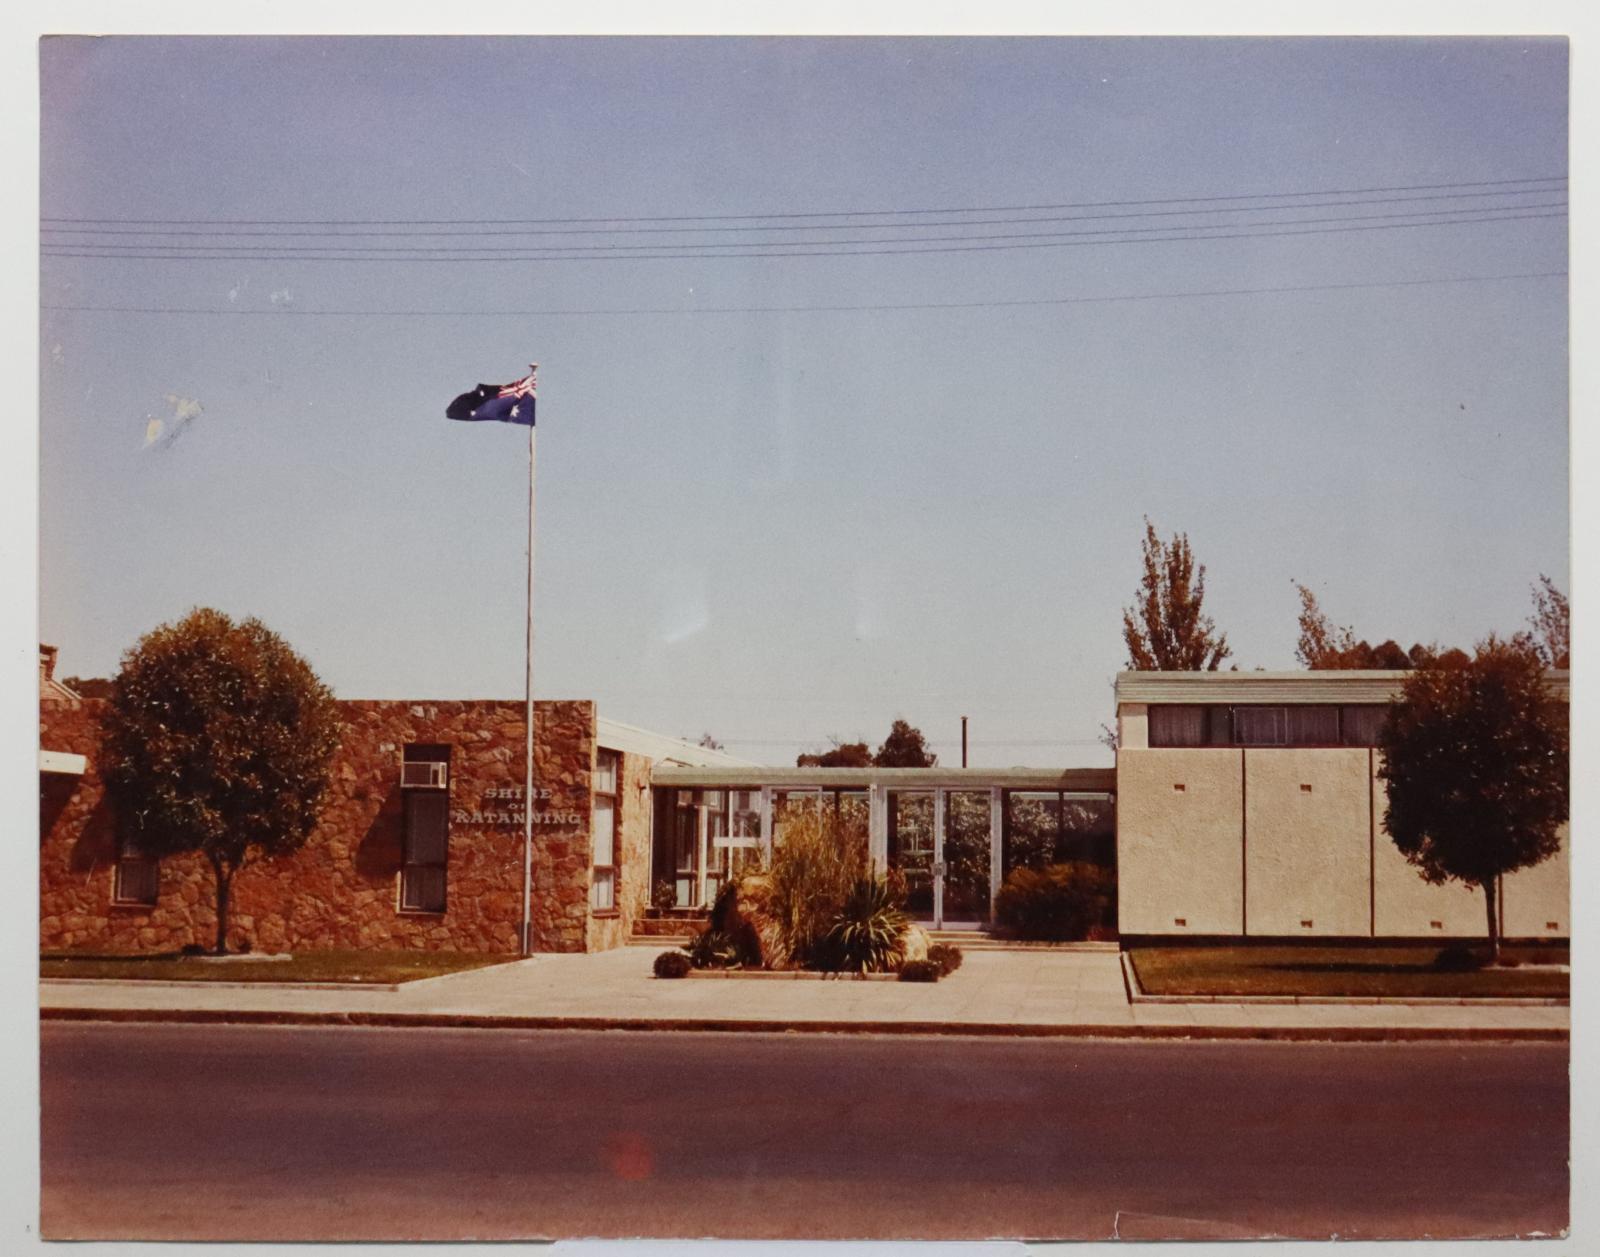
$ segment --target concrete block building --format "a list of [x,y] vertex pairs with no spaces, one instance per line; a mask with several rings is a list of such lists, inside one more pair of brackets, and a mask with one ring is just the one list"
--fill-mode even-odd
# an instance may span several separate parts
[[[1379,938],[1481,937],[1488,931],[1482,893],[1459,885],[1430,886],[1401,855],[1383,828],[1385,801],[1375,742],[1388,704],[1396,697],[1405,672],[1325,671],[1321,672],[1121,673],[1116,682],[1119,743],[1116,774],[1119,923],[1122,935]],[[1561,852],[1544,864],[1506,876],[1498,896],[1502,930],[1508,938],[1566,938],[1569,934],[1569,850],[1565,833]],[[1570,687],[1567,673],[1551,673],[1550,684],[1565,701]]]

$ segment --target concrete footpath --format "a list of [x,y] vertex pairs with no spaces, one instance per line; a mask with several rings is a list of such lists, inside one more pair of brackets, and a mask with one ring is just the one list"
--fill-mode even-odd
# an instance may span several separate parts
[[1564,1040],[1570,1031],[1567,1006],[1360,1004],[1279,1005],[1207,1002],[1131,1004],[1115,951],[971,951],[958,971],[936,984],[852,980],[706,979],[659,980],[652,977],[653,948],[627,947],[598,954],[546,955],[384,989],[309,987],[242,982],[40,981],[41,1016],[49,1019],[558,1028],[949,1034],[1025,1036],[1246,1038],[1380,1041],[1431,1039]]

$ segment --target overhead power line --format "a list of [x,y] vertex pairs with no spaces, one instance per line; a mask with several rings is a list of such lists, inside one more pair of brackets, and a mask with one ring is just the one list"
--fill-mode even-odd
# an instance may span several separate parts
[[1182,204],[1205,204],[1300,197],[1434,191],[1449,189],[1504,187],[1533,183],[1565,183],[1566,174],[1517,178],[1344,188],[1324,188],[1221,195],[1046,203],[1024,205],[778,212],[751,212],[730,214],[580,217],[513,219],[239,219],[103,218],[47,216],[41,220],[47,223],[177,226],[204,224],[239,226],[344,226],[558,225],[604,223],[715,222],[862,217],[883,217],[937,214],[1006,213]]
[[1479,275],[1367,282],[1201,290],[984,301],[790,306],[659,307],[567,309],[380,310],[348,309],[174,307],[170,306],[108,306],[45,304],[41,308],[48,312],[285,317],[409,317],[488,318],[757,314],[764,313],[839,313],[1008,308],[1322,292],[1496,282],[1567,277],[1566,270],[1493,275]]
[[[42,256],[61,258],[103,258],[160,261],[284,261],[381,263],[565,262],[889,256],[1008,251],[1047,248],[1094,247],[1284,237],[1446,227],[1565,217],[1564,207],[1542,207],[1536,212],[1417,222],[1389,222],[1279,230],[1224,230],[1211,234],[1188,234],[1110,239],[1052,239],[1009,243],[937,244],[932,247],[819,249],[794,250],[796,246],[713,253],[695,252],[660,253],[594,252],[579,254],[507,250],[429,255],[375,255],[373,251],[346,254],[298,252],[136,252],[162,246],[76,245],[70,248],[45,246]],[[1126,236],[1132,232],[1124,231],[1111,234]]]
[[[1565,194],[1558,187],[1373,197],[1283,204],[1129,211],[1051,216],[935,219],[909,223],[890,222],[825,224],[812,222],[764,225],[552,227],[459,224],[443,230],[427,230],[354,227],[347,223],[328,229],[233,228],[216,222],[180,228],[116,226],[56,226],[57,220],[44,220],[44,231],[53,236],[98,236],[178,238],[357,239],[368,237],[395,239],[421,239],[445,237],[491,238],[509,236],[583,236],[734,233],[860,230],[891,230],[903,227],[966,227],[1229,215],[1379,205]],[[1472,206],[1457,210],[1441,208],[1421,214],[1470,212]],[[1528,206],[1508,205],[1482,208],[1516,209]]]
[[[1487,209],[1467,208],[1270,220],[1239,224],[1104,228],[1075,231],[923,235],[900,237],[841,238],[770,242],[784,250],[849,245],[868,245],[1063,239],[1109,236],[1169,234],[1178,231],[1204,231],[1242,228],[1252,232],[1261,227],[1316,225],[1415,219],[1439,220],[1421,225],[1441,225],[1455,220],[1444,215],[1485,214]],[[296,244],[292,245],[186,244],[178,245],[71,242],[46,247],[92,248],[117,251],[142,249],[162,253],[204,255],[217,252],[270,256],[291,252],[320,255],[349,253],[410,255],[437,254],[468,259],[477,254],[505,254],[510,246]],[[555,255],[600,252],[646,252],[657,248],[677,251],[750,248],[752,242],[675,244],[654,242],[647,244],[604,244],[515,246],[519,250]],[[1503,208],[1518,211],[1566,210],[1567,202],[1557,201]]]

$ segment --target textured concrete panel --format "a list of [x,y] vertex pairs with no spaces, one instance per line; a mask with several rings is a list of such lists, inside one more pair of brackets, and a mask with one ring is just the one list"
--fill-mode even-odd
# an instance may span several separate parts
[[1119,749],[1145,749],[1149,747],[1148,726],[1148,705],[1140,703],[1122,703],[1118,707]]
[[1488,926],[1481,891],[1461,884],[1430,885],[1396,848],[1384,827],[1385,783],[1377,778],[1378,756],[1372,755],[1376,834],[1374,848],[1376,932],[1379,936],[1434,937],[1484,937]]
[[1367,936],[1370,932],[1370,776],[1367,750],[1271,748],[1245,751],[1247,932],[1252,935],[1297,936]]
[[1563,825],[1561,850],[1542,864],[1510,874],[1503,879],[1503,932],[1506,937],[1551,938],[1570,938],[1570,831]]
[[1236,934],[1242,931],[1241,752],[1236,749],[1122,749],[1118,755],[1118,847],[1119,929],[1125,934]]

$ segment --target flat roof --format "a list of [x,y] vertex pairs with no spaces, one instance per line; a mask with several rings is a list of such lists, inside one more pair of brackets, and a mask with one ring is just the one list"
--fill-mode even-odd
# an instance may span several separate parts
[[658,733],[596,714],[596,740],[601,748],[646,756],[654,761],[698,766],[725,765],[732,767],[752,766],[753,762],[736,757],[724,751],[701,746],[688,740]]
[[781,789],[831,788],[861,790],[877,785],[897,789],[985,789],[999,787],[1007,789],[1113,793],[1116,787],[1116,771],[1113,767],[1061,769],[1057,768],[876,768],[778,767],[756,768],[662,766],[652,773],[652,785],[686,788],[754,789],[766,786]]
[[[1300,670],[1268,672],[1188,672],[1122,671],[1115,682],[1116,703],[1272,703],[1277,704],[1388,703],[1394,700],[1410,670]],[[1567,699],[1570,691],[1570,672],[1553,669],[1546,674],[1550,685],[1562,699]]]

